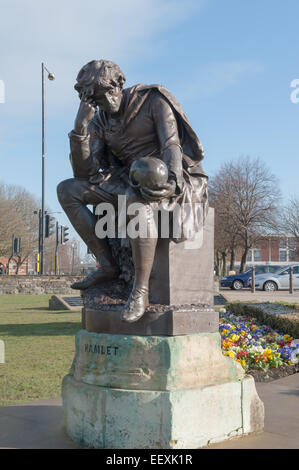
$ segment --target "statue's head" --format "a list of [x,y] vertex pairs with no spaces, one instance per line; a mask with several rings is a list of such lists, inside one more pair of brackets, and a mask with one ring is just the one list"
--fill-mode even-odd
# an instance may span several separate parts
[[77,77],[77,82],[74,87],[78,91],[80,99],[84,97],[91,98],[99,108],[108,113],[113,114],[118,112],[121,104],[123,85],[126,79],[124,74],[116,64],[110,61],[104,60],[93,60],[82,67]]

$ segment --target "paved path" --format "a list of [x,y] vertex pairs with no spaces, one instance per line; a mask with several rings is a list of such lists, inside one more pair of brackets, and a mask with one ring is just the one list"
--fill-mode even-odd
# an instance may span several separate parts
[[228,302],[240,301],[241,302],[277,302],[282,301],[292,303],[299,303],[299,290],[295,290],[293,294],[291,294],[287,291],[275,291],[273,292],[257,291],[253,293],[248,289],[244,289],[236,291],[229,289],[224,288],[220,290],[219,294],[223,296]]
[[43,400],[4,407],[0,407],[0,449],[6,448],[13,449],[77,449],[81,447],[74,443],[65,434],[62,424],[62,405],[61,398],[49,400]]
[[[273,382],[256,384],[258,393],[265,406],[265,431],[258,435],[239,438],[210,446],[211,449],[273,449],[277,448],[288,449],[299,449],[299,373]],[[70,440],[64,432],[62,424],[62,413],[61,398],[50,400],[43,400],[14,406],[0,407],[0,449],[78,449],[82,448]]]
[[265,423],[264,432],[261,434],[237,438],[210,446],[211,449],[299,449],[299,373],[268,383],[256,383],[256,388],[259,396],[264,403],[265,411]]

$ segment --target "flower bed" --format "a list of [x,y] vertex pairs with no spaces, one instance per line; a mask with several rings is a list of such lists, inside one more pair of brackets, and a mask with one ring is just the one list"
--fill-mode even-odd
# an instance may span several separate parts
[[[260,324],[271,326],[275,330],[282,331],[287,334],[295,338],[299,338],[299,322],[298,313],[294,312],[291,314],[281,314],[277,313],[277,306],[274,304],[268,303],[267,307],[267,311],[263,308],[265,304],[256,305],[248,304],[244,304],[237,302],[239,303],[234,303],[228,304],[226,310],[234,313],[238,315],[254,317]],[[269,309],[271,309],[271,313],[269,313]]]
[[289,334],[285,334],[259,322],[253,316],[242,316],[236,315],[231,312],[220,311],[219,328],[220,328],[221,340],[223,354],[233,358],[240,363],[246,371],[253,371],[257,370],[268,371],[271,367],[276,369],[281,367],[285,371],[286,365],[291,366],[293,372],[288,373],[296,372],[299,364],[299,344],[294,344],[293,339]]

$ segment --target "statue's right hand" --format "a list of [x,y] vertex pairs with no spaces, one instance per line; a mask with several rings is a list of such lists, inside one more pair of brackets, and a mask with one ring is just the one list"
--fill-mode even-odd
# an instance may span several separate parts
[[79,107],[75,121],[74,127],[74,131],[78,134],[82,135],[86,135],[87,133],[87,127],[89,122],[90,122],[94,115],[96,110],[96,107],[92,99],[93,98],[86,98],[83,96],[80,101],[80,103]]

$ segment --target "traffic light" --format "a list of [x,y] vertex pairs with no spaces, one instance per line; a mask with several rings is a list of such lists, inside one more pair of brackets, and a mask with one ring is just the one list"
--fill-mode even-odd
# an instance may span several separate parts
[[13,254],[19,254],[21,251],[21,238],[13,238]]
[[61,244],[67,243],[66,242],[70,239],[68,238],[67,238],[69,234],[68,235],[69,228],[65,226],[61,226]]
[[55,218],[47,214],[45,217],[45,238],[47,238],[51,236],[54,232],[55,220]]

